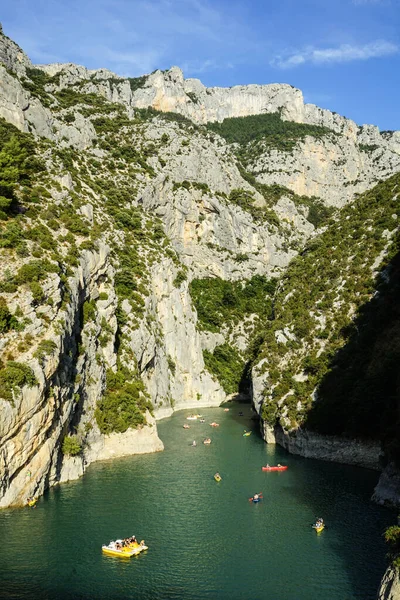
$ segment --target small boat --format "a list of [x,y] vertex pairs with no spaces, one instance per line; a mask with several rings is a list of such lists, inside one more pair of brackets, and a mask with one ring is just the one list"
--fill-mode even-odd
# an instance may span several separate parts
[[203,444],[207,444],[205,445],[211,444],[211,440],[210,438],[206,438],[203,442]]
[[267,465],[268,466],[263,466],[262,469],[264,471],[284,471],[288,469],[288,466],[279,465],[275,466],[271,466]]
[[116,556],[124,558],[128,558],[138,554],[145,550],[149,549],[145,544],[144,539],[140,543],[136,542],[129,544],[125,546],[121,546],[123,540],[115,540],[117,541],[112,541],[107,545],[102,545],[102,550],[106,555]]
[[252,432],[250,431],[247,432],[246,430],[243,434],[243,437],[247,437],[250,436]]
[[219,473],[216,473],[214,476],[215,481],[219,482],[223,479],[222,478]]
[[209,424],[211,425],[209,426],[215,427],[219,427],[219,424],[215,422],[213,422]]
[[191,445],[192,447],[196,447],[197,445],[196,441],[194,439]]
[[191,415],[187,417],[187,420],[197,420],[198,416],[196,415]]
[[34,507],[35,506],[37,502],[37,498],[29,498],[27,501],[27,505],[30,507]]
[[184,424],[183,427],[185,429],[190,429],[190,426],[188,424]]
[[261,493],[259,494],[255,494],[253,497],[249,498],[249,501],[251,501],[255,503],[260,502],[263,498],[262,494]]
[[225,408],[224,411],[225,412],[229,412],[229,408]]

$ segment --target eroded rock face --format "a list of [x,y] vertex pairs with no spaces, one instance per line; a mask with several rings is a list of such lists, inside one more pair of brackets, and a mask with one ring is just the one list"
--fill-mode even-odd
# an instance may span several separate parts
[[[371,469],[380,470],[381,466],[379,462],[383,455],[380,442],[365,442],[358,440],[348,439],[336,436],[326,436],[304,430],[299,430],[292,432],[286,432],[280,427],[278,427],[272,432],[276,442],[290,452],[308,458],[312,458],[334,462],[353,465]],[[265,437],[272,436],[271,431],[266,424]]]
[[393,566],[389,566],[386,571],[381,583],[377,596],[377,600],[400,600],[400,574],[398,569]]

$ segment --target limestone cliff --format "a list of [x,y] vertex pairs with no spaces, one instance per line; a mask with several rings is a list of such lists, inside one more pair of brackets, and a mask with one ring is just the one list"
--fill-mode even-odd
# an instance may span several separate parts
[[396,567],[390,566],[386,571],[381,583],[379,591],[378,590],[377,600],[399,600],[400,596],[400,581],[399,572]]

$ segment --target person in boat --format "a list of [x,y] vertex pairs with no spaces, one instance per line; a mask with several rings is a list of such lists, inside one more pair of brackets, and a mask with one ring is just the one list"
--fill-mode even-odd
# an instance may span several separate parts
[[220,474],[218,473],[220,472],[217,472],[214,477],[217,478],[221,478]]
[[278,469],[279,468],[282,466],[279,462],[277,465]]
[[253,498],[254,500],[258,500],[259,498],[259,494],[254,494]]
[[266,468],[270,468],[270,466],[267,462],[266,467]]
[[195,440],[193,440],[192,445],[193,447],[197,446],[197,444]]

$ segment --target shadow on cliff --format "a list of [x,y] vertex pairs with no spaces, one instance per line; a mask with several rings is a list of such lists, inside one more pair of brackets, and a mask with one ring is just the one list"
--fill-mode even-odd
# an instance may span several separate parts
[[318,388],[316,400],[307,416],[305,428],[317,431],[322,434],[347,436],[353,438],[376,439],[382,441],[387,457],[400,463],[400,440],[398,434],[400,421],[400,252],[396,253],[386,268],[379,273],[372,299],[360,307],[356,317],[351,324],[340,331],[339,336],[346,341],[341,349],[330,358],[328,369]]

